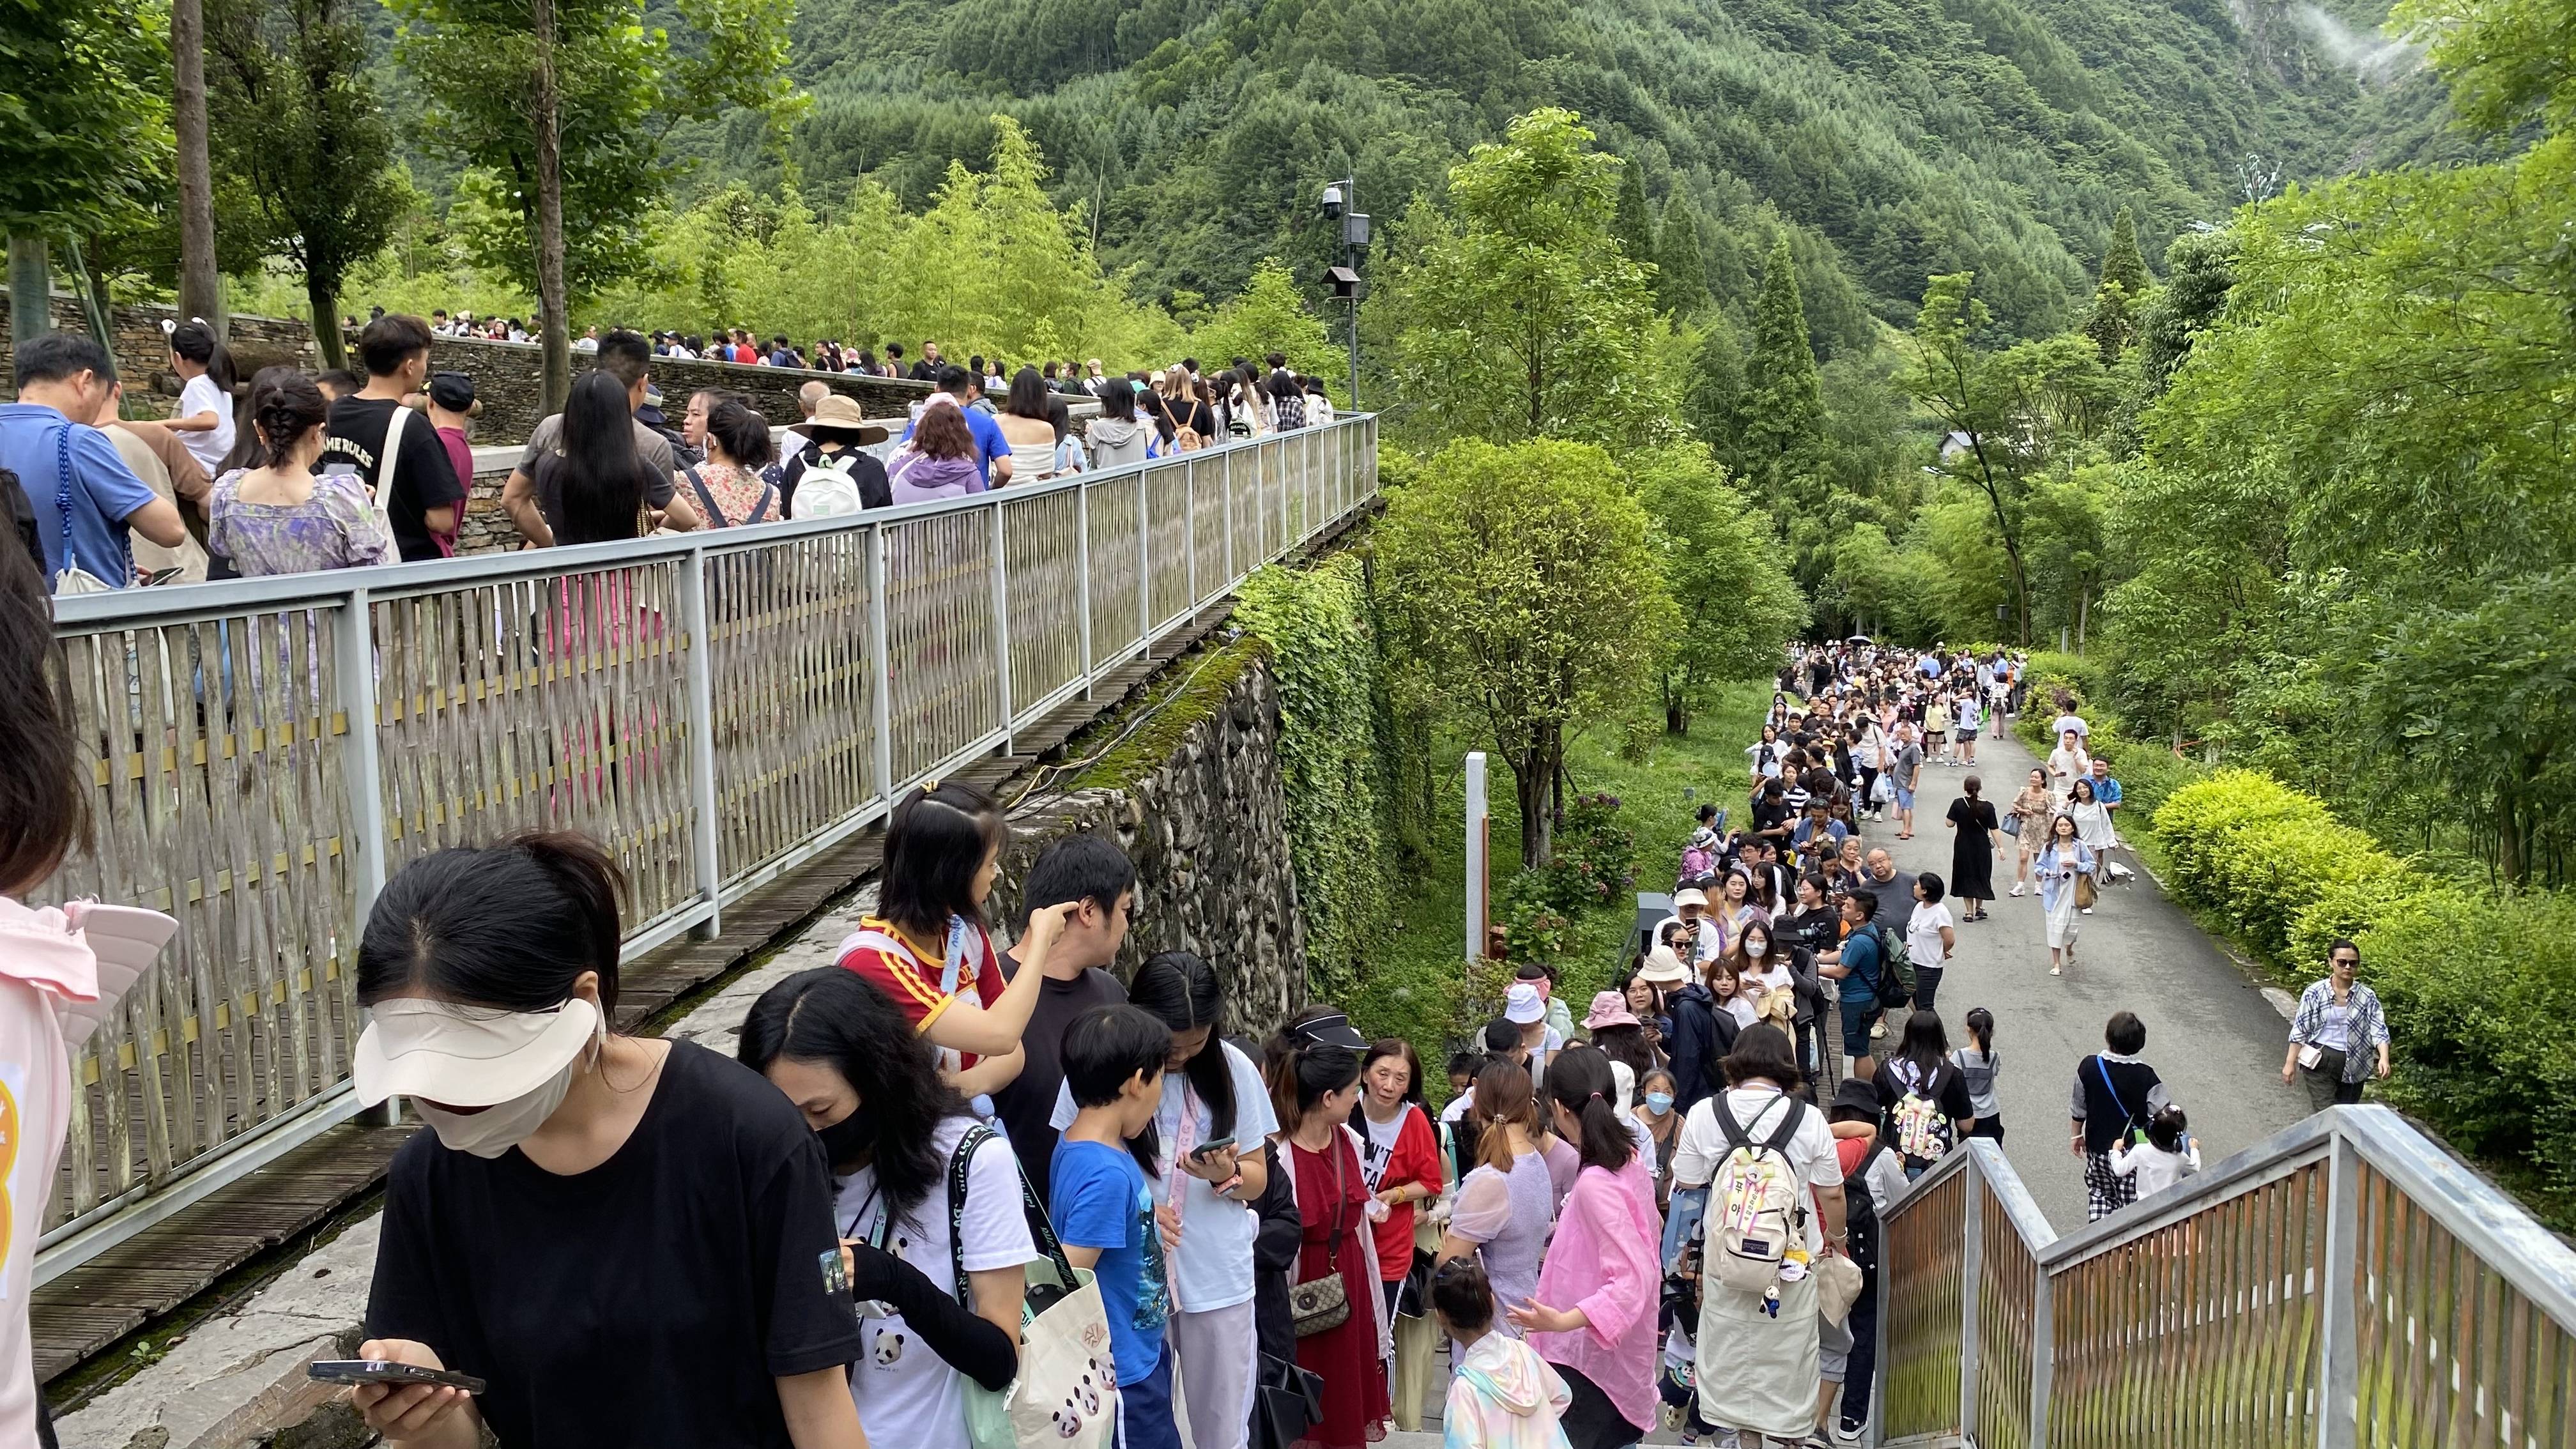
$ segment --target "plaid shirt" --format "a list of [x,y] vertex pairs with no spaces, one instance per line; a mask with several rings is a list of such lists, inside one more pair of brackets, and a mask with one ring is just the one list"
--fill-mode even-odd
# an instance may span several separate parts
[[[2353,1082],[2366,1080],[2376,1063],[2369,1049],[2386,1043],[2390,1040],[2380,1000],[2369,986],[2355,982],[2350,989],[2350,1011],[2342,1081]],[[2331,978],[2315,981],[2303,992],[2288,1038],[2295,1044],[2313,1043],[2323,1028],[2325,1014],[2332,1001]]]

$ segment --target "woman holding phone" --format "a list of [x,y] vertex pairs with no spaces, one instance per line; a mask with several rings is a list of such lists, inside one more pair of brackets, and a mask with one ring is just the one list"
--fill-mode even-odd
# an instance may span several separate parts
[[352,1393],[369,1427],[393,1445],[473,1449],[486,1425],[503,1444],[608,1449],[655,1443],[776,1449],[862,1449],[867,1442],[849,1392],[848,1369],[864,1349],[840,1266],[825,1148],[777,1088],[738,1063],[689,1042],[631,1037],[612,1030],[619,985],[621,873],[602,850],[579,835],[538,834],[416,858],[383,886],[358,947],[357,998],[371,1015],[352,1059],[357,1098],[369,1106],[397,1094],[431,1127],[402,1146],[391,1166],[360,1357],[463,1372],[487,1381],[479,1396],[445,1385],[361,1383]]
[[[1168,1326],[1193,1444],[1199,1449],[1241,1449],[1248,1435],[1257,1345],[1253,1246],[1258,1223],[1250,1205],[1262,1197],[1269,1178],[1261,1143],[1279,1127],[1258,1065],[1222,1038],[1223,986],[1211,964],[1187,951],[1166,951],[1147,959],[1128,986],[1128,1001],[1169,1027],[1173,1039],[1154,1125],[1129,1144],[1143,1161],[1166,1230],[1177,1226],[1180,1238],[1172,1262],[1174,1309]],[[1070,1092],[1059,1096],[1055,1124],[1060,1132],[1074,1120]]]

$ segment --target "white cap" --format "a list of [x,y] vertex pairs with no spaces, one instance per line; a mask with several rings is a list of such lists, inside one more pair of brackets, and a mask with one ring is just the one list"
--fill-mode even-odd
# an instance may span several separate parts
[[542,1086],[576,1057],[599,1031],[600,1014],[588,1000],[575,996],[551,1011],[520,1013],[407,997],[377,1002],[353,1056],[353,1075],[359,1102],[370,1107],[397,1093],[452,1107],[486,1107],[509,1101]]
[[1543,1019],[1545,1010],[1538,988],[1531,982],[1515,982],[1507,989],[1504,1016],[1516,1024],[1526,1025]]

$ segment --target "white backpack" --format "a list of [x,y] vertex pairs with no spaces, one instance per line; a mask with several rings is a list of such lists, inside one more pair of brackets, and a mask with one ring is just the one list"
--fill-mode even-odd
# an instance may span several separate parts
[[[1712,1183],[1705,1232],[1703,1272],[1722,1285],[1742,1292],[1763,1293],[1773,1286],[1792,1243],[1803,1247],[1807,1194],[1784,1151],[1801,1125],[1805,1104],[1783,1093],[1776,1100],[1787,1108],[1775,1130],[1757,1142],[1748,1127],[1738,1123],[1723,1093],[1709,1104],[1730,1148]],[[1755,1115],[1756,1128],[1772,1104],[1766,1103]]]
[[795,519],[802,520],[853,515],[862,511],[864,504],[858,484],[849,472],[859,454],[851,451],[809,466],[799,480],[792,505]]

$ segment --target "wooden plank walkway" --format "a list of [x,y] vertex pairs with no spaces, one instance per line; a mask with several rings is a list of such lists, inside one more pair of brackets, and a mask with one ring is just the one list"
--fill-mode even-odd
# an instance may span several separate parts
[[[419,1126],[380,1127],[354,1122],[339,1126],[35,1290],[30,1301],[35,1373],[48,1383],[141,1335],[150,1336],[220,1284],[247,1293],[267,1270],[282,1266],[346,1209],[378,1190],[393,1153]],[[724,909],[719,937],[674,941],[624,970],[617,1017],[620,1031],[651,1033],[679,1007],[793,933],[874,872],[882,857],[882,832],[872,827],[806,863],[793,874]],[[1091,700],[1072,699],[1014,738],[1012,752],[975,764],[960,777],[996,790],[1042,762],[1093,720],[1116,710],[1170,662],[1213,634],[1232,615],[1232,600],[1218,600],[1143,656],[1104,676]],[[1309,546],[1312,553],[1329,548],[1336,534]]]

